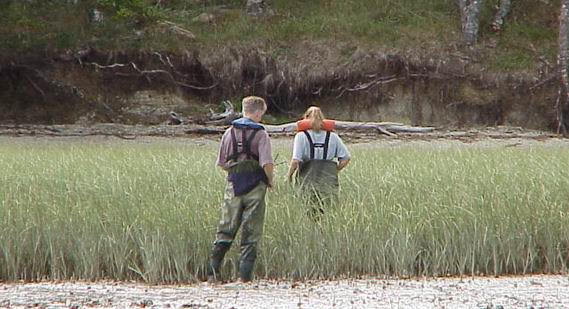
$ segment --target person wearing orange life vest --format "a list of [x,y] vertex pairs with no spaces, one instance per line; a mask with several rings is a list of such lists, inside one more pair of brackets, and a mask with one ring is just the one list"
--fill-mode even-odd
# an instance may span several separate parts
[[302,192],[309,194],[311,201],[320,205],[312,205],[311,209],[312,215],[318,215],[324,212],[322,206],[327,203],[337,194],[339,185],[338,178],[338,172],[345,168],[348,164],[350,160],[350,154],[347,148],[339,136],[334,131],[334,122],[330,120],[326,120],[320,108],[312,106],[304,113],[304,119],[297,123],[297,128],[299,132],[295,135],[292,157],[288,171],[288,178],[291,183],[296,172],[297,179],[300,184]]
[[252,96],[242,99],[242,108],[244,117],[233,121],[231,127],[223,134],[216,164],[228,173],[227,181],[222,208],[222,215],[217,228],[216,235],[209,258],[207,270],[208,282],[217,282],[225,254],[230,248],[241,226],[241,234],[239,272],[241,282],[247,282],[252,280],[254,264],[257,256],[258,246],[261,239],[263,229],[265,212],[265,196],[268,187],[272,187],[273,181],[273,159],[269,135],[259,123],[267,108],[265,100],[259,97]]

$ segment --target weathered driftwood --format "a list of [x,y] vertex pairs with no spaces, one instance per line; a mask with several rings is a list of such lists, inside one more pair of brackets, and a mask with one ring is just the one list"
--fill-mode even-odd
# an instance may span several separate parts
[[[434,131],[434,128],[430,127],[420,127],[408,126],[403,124],[390,122],[362,122],[336,121],[336,131],[368,131],[381,133],[390,136],[396,136],[396,133],[426,133]],[[271,133],[292,133],[296,131],[296,121],[295,122],[289,123],[278,125],[265,125],[266,130]]]
[[225,108],[224,112],[220,113],[215,113],[212,109],[208,115],[208,121],[206,121],[206,124],[213,125],[228,125],[234,120],[242,117],[242,113],[236,112],[233,105],[230,101],[227,100],[222,102]]
[[168,119],[167,124],[170,125],[181,125],[183,122],[178,116],[175,112],[170,112],[168,116]]
[[196,127],[188,129],[184,133],[191,134],[205,135],[210,134],[220,134],[224,132],[226,128],[224,127]]
[[235,109],[233,105],[230,101],[227,100],[222,102],[225,108],[224,112],[220,113],[215,113],[212,109],[208,115],[208,116],[210,120],[219,120],[227,118],[233,116],[237,116],[241,117],[241,113],[235,111]]
[[[408,126],[400,123],[386,122],[362,122],[340,121],[335,121],[336,130],[341,131],[365,131],[378,132],[390,136],[396,136],[396,133],[425,133],[432,132],[435,128],[427,127],[418,127]],[[212,110],[208,115],[209,121],[205,121],[207,125],[229,125],[233,120],[242,116],[242,114],[235,111],[233,104],[229,101],[223,101],[225,108],[224,113],[216,113]],[[266,130],[270,133],[294,133],[297,129],[296,121],[279,125],[265,125]]]

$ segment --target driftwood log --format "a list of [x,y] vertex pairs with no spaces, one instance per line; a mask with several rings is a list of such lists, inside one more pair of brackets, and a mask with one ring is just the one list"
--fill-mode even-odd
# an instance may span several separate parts
[[[426,133],[434,131],[434,128],[430,127],[422,127],[408,126],[400,123],[386,122],[362,122],[340,121],[335,121],[336,131],[349,131],[360,132],[364,131],[381,133],[390,136],[396,136],[396,133]],[[229,101],[224,101],[225,110],[221,113],[215,113],[212,109],[208,115],[209,120],[205,122],[208,125],[230,125],[232,121],[243,116],[241,113],[235,111],[233,104]],[[267,132],[272,133],[295,133],[297,129],[296,121],[279,125],[264,125]],[[215,133],[219,131],[216,129],[210,129],[200,128],[198,132],[191,132],[194,133]]]
[[205,123],[209,125],[229,125],[234,120],[242,117],[242,113],[236,112],[234,106],[230,101],[227,100],[222,102],[225,108],[224,112],[220,113],[215,113],[212,109],[208,115],[208,119]]
[[[408,126],[400,123],[386,122],[362,122],[340,121],[336,121],[336,131],[360,132],[364,131],[381,133],[390,136],[396,136],[396,133],[428,133],[434,131],[434,128],[430,127],[422,127]],[[296,131],[297,127],[296,122],[292,122],[279,125],[264,125],[268,133],[292,133]]]

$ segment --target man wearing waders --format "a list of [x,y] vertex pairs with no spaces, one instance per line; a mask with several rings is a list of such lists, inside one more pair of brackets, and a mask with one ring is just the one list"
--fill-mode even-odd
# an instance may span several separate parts
[[350,154],[346,147],[338,135],[331,130],[333,130],[324,116],[320,108],[313,106],[308,109],[304,115],[305,120],[298,123],[309,121],[308,128],[298,125],[299,132],[295,135],[292,158],[287,175],[291,182],[295,172],[298,171],[297,176],[302,192],[308,196],[310,203],[309,213],[314,219],[318,220],[319,216],[324,213],[323,205],[331,203],[337,195],[339,185],[338,180],[338,172],[344,168],[348,163],[350,159]]
[[265,101],[261,98],[251,96],[243,99],[242,104],[243,117],[232,122],[232,126],[226,131],[222,137],[217,161],[217,165],[228,172],[221,217],[217,230],[216,237],[210,254],[207,273],[209,283],[218,281],[221,267],[225,254],[229,250],[239,228],[242,227],[241,236],[239,272],[241,282],[251,281],[253,273],[253,268],[257,255],[257,248],[262,234],[265,211],[265,196],[267,187],[272,187],[273,171],[273,162],[269,135],[259,123],[267,108]]

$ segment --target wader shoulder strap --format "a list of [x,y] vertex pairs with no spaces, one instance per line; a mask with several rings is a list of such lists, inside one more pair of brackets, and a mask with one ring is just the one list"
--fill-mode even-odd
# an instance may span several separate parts
[[329,130],[328,132],[327,130],[324,144],[323,155],[323,160],[327,160],[328,150],[329,146],[330,134],[331,134]]
[[243,152],[247,155],[247,159],[251,159],[252,158],[257,161],[259,160],[259,157],[251,151],[251,144],[254,138],[258,131],[259,130],[253,130],[251,134],[247,139],[246,136],[246,130],[242,130],[242,134]]
[[329,145],[330,135],[330,131],[326,132],[325,142],[323,144],[321,143],[314,143],[310,135],[307,131],[303,131],[305,134],[309,143],[310,147],[310,159],[313,160],[315,156],[315,148],[323,148],[323,160],[327,160],[328,149]]
[[231,128],[230,134],[231,136],[233,147],[233,151],[231,155],[229,157],[228,155],[227,161],[234,160],[238,155],[238,144],[235,132],[235,128]]
[[[230,160],[237,161],[240,154],[246,154],[247,159],[253,159],[257,161],[259,160],[259,157],[251,151],[251,147],[250,146],[258,130],[254,129],[251,134],[247,139],[246,136],[246,130],[241,128],[242,134],[241,142],[238,142],[236,137],[235,128],[232,128],[230,132],[233,145],[233,150],[232,155],[228,156],[227,161],[232,161]],[[239,153],[239,146],[241,146],[242,151]]]
[[307,131],[303,131],[306,136],[310,146],[310,159],[313,160],[314,158],[315,147],[311,137],[309,133]]

